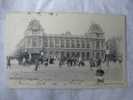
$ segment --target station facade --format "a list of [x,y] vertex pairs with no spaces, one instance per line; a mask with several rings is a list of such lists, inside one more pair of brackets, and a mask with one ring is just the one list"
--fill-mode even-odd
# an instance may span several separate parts
[[24,34],[24,38],[18,43],[16,53],[17,54],[21,53],[19,52],[24,52],[26,49],[32,56],[37,55],[42,51],[48,56],[57,56],[55,57],[65,56],[67,57],[76,56],[80,57],[85,60],[88,60],[93,57],[100,57],[100,58],[104,57],[105,49],[105,39],[103,30],[99,24],[93,23],[89,27],[87,32],[80,34],[76,33],[71,33],[70,31],[66,31],[66,32],[59,34],[61,33],[55,34],[45,33],[44,29],[41,25],[39,21],[35,19],[34,19],[30,21],[28,26]]

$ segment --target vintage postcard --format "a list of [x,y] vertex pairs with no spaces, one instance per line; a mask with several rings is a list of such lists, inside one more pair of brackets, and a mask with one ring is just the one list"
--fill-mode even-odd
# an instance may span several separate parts
[[8,83],[9,87],[14,88],[81,88],[110,87],[114,87],[118,86],[122,87],[127,85],[126,70],[126,20],[125,16],[103,15],[83,13],[72,13],[44,12],[9,12],[6,17],[6,25],[5,44],[6,42],[5,51],[6,51],[5,55],[8,73],[9,75],[8,79],[9,79]]

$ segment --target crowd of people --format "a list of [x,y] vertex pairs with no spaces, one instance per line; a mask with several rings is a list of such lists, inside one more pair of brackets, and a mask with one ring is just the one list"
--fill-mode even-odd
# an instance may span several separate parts
[[[97,69],[96,71],[97,81],[102,82],[104,81],[103,75],[104,77],[104,71],[101,66],[102,66],[103,63],[106,63],[107,66],[109,66],[111,61],[116,61],[115,58],[114,59],[112,55],[111,57],[111,53],[110,55],[108,51],[103,58],[97,57],[90,58],[90,59],[86,61],[84,60],[79,56],[72,55],[71,57],[67,57],[62,55],[62,56],[59,57],[51,56],[48,57],[44,55],[44,52],[40,52],[40,54],[36,57],[32,57],[30,53],[27,52],[29,51],[26,51],[19,56],[15,58],[15,59],[17,59],[19,65],[31,65],[31,64],[35,65],[35,66],[34,70],[36,71],[38,70],[40,65],[44,65],[46,67],[51,64],[54,64],[58,62],[59,68],[60,68],[65,65],[68,67],[73,67],[75,66],[82,67],[86,65],[86,66],[90,66],[91,70],[96,69]],[[11,60],[14,59],[14,58],[13,58],[9,56],[7,58],[7,67],[10,67],[11,65]],[[120,63],[123,61],[119,60]]]
[[59,59],[59,65],[60,67],[66,64],[68,67],[77,66],[81,67],[79,66],[85,66],[85,64],[83,60],[82,61],[81,57],[77,56],[73,56],[69,57],[61,56]]
[[[63,67],[61,66],[66,65],[69,67],[76,66],[84,66],[86,65],[85,61],[86,62],[85,60],[81,58],[81,57],[77,55],[73,55],[68,57],[67,56],[63,56],[63,55],[59,57],[53,56],[47,56],[43,53],[45,52],[40,52],[40,54],[38,56],[34,57],[29,53],[27,52],[29,51],[25,51],[15,58],[16,59],[17,59],[19,65],[29,65],[38,63],[41,64],[45,64],[43,65],[48,66],[50,64],[54,64],[56,60],[56,64],[58,62],[59,67]],[[102,63],[106,63],[108,67],[111,61],[117,62],[116,61],[116,57],[114,57],[110,54],[107,52],[103,58],[99,57],[93,57],[88,59],[90,60],[87,60],[87,61],[89,64],[91,68],[96,67],[100,67]],[[7,65],[10,66],[11,64],[12,57],[8,56],[7,59]],[[122,62],[121,58],[119,61],[120,62]]]

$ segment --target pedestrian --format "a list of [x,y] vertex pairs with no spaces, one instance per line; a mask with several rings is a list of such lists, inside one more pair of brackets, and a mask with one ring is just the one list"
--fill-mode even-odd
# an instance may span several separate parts
[[105,57],[106,65],[109,66],[110,62],[110,50],[108,48],[105,53]]
[[31,61],[32,57],[30,53],[29,54],[29,58],[28,61],[30,65],[31,63]]
[[97,83],[99,84],[100,83],[104,83],[104,70],[100,68],[96,70]]
[[7,56],[7,68],[10,68],[11,65],[10,56]]
[[62,64],[62,60],[60,58],[59,63],[59,68],[61,68]]
[[26,65],[26,58],[24,56],[22,59],[22,64],[25,65]]
[[70,58],[70,62],[71,68],[73,65],[74,58],[72,57]]
[[37,58],[35,61],[35,71],[37,71],[39,66],[39,60]]
[[48,65],[48,57],[45,57],[44,60],[44,64],[46,68]]
[[82,58],[80,57],[79,57],[78,61],[79,65],[78,63],[79,66],[79,68],[82,62]]
[[29,54],[27,50],[24,51],[25,64],[29,64]]
[[40,53],[39,60],[41,63],[42,65],[44,62],[44,52],[42,50]]
[[70,67],[71,65],[71,60],[70,56],[67,60],[67,66]]
[[102,60],[100,58],[97,58],[96,63],[97,63],[97,67],[98,67],[102,68],[101,67]]
[[52,64],[52,57],[50,55],[49,60],[49,64]]
[[93,70],[93,69],[95,66],[95,62],[93,58],[90,58],[90,63],[89,61],[91,70]]

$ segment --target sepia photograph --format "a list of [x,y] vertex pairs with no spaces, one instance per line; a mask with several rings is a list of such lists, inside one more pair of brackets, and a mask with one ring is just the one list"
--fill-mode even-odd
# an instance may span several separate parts
[[8,83],[9,87],[14,88],[84,88],[107,87],[124,87],[127,85],[126,68],[126,17],[124,16],[100,14],[78,13],[48,12],[9,12],[6,17],[5,27],[6,31],[5,38],[5,49],[6,67],[8,74]]

